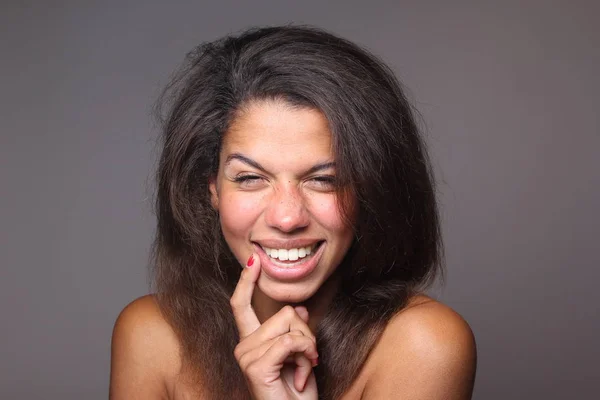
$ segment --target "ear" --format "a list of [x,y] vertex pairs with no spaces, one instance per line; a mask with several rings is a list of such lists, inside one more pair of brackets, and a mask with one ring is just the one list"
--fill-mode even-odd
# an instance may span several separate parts
[[216,181],[216,177],[212,176],[209,180],[209,188],[211,200],[212,207],[216,210],[218,210],[219,204],[218,194]]

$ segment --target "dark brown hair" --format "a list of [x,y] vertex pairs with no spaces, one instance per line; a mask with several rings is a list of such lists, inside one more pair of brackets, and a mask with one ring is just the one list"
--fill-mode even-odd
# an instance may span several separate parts
[[300,25],[254,29],[202,45],[188,54],[185,64],[162,95],[157,108],[163,128],[162,152],[158,168],[156,208],[158,227],[153,250],[154,282],[160,308],[178,335],[182,345],[183,373],[201,386],[214,399],[245,399],[250,397],[232,351],[239,340],[229,302],[241,270],[222,236],[217,213],[211,206],[208,186],[209,178],[217,173],[222,138],[237,111],[253,100],[281,99],[294,105],[319,109],[328,120],[333,139],[341,209],[348,216],[348,199],[356,200],[358,205],[353,222],[355,240],[340,266],[341,284],[316,333],[321,362],[315,370],[321,399],[337,399],[348,389],[391,317],[405,306],[410,296],[430,283],[441,269],[441,241],[433,178],[426,150],[414,117],[414,112],[392,72],[374,56],[352,43],[319,29]]

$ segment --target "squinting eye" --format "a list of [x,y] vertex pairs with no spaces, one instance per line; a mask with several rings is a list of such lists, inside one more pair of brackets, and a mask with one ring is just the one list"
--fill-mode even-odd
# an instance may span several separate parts
[[309,182],[310,182],[311,186],[312,186],[320,190],[334,190],[336,186],[336,180],[334,176],[328,175],[324,175],[326,176],[319,176],[311,178]]
[[257,187],[262,182],[262,178],[260,176],[254,175],[242,175],[234,178],[234,182],[239,183],[241,187],[246,188],[250,188]]

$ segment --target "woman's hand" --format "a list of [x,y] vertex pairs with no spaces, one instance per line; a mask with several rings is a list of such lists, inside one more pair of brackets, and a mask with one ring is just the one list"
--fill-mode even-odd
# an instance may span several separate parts
[[244,269],[230,301],[241,341],[236,347],[234,353],[247,381],[253,397],[259,400],[318,400],[316,381],[312,368],[317,364],[318,356],[315,338],[307,324],[308,320],[308,311],[303,307],[286,306],[261,325],[251,305],[252,294],[261,269],[259,256],[253,255]]

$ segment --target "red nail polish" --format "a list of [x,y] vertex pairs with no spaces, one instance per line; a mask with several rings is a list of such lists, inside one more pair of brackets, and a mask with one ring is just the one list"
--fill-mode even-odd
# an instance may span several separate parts
[[247,262],[247,266],[249,267],[253,265],[254,261],[253,255],[251,255]]

